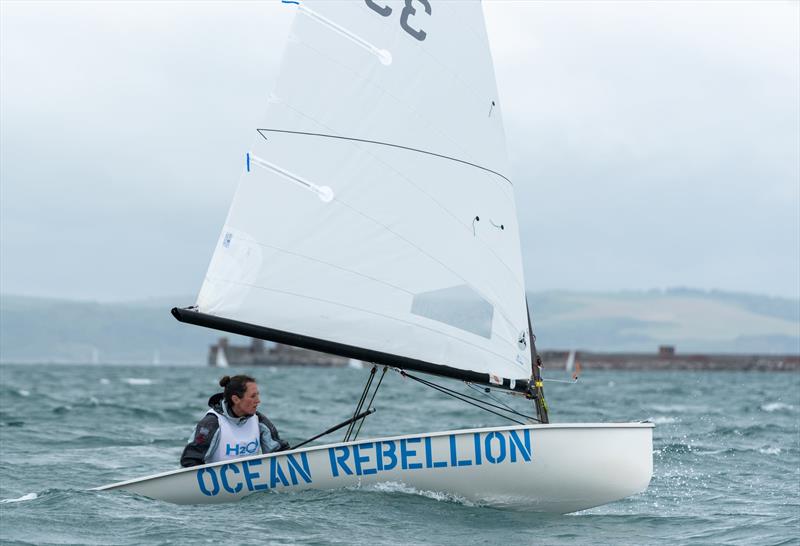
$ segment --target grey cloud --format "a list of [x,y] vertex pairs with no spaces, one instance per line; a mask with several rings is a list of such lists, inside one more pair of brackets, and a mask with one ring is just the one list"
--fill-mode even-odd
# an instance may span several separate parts
[[[527,282],[530,289],[608,290],[684,285],[800,297],[800,67],[796,3],[685,2],[488,2],[486,8],[521,220]],[[289,17],[283,5],[259,3],[4,3],[0,35],[0,289],[5,292],[102,299],[129,299],[195,291],[199,286],[241,170],[241,161],[276,75]]]

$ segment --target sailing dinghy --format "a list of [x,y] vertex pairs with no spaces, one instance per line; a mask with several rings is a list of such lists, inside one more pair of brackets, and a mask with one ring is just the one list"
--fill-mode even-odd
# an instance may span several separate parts
[[[375,363],[343,442],[177,470],[97,488],[125,491],[176,503],[214,503],[232,501],[257,491],[293,491],[398,482],[417,489],[440,491],[482,503],[564,513],[594,507],[646,490],[652,474],[652,423],[550,424],[526,299],[513,181],[509,175],[501,110],[480,2],[393,1],[375,0],[341,2],[283,1],[287,9],[297,10],[276,89],[260,124],[195,306],[171,310],[178,321]],[[377,367],[394,371],[511,419],[511,426],[426,433],[375,439],[357,439],[380,382],[372,388]],[[524,397],[533,402],[533,416],[434,384],[415,372],[460,380],[484,390]]]

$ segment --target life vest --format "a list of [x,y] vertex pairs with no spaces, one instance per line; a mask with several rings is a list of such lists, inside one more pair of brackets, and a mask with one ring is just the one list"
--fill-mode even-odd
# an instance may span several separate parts
[[206,414],[212,413],[217,416],[219,424],[219,440],[215,451],[206,461],[207,463],[216,462],[244,457],[262,453],[260,442],[260,430],[258,417],[254,415],[240,423],[234,422],[226,416],[211,409]]

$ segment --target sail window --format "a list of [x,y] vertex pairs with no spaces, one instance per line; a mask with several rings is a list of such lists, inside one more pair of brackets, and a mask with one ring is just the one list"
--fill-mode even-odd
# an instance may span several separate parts
[[412,302],[411,313],[447,324],[454,327],[486,338],[491,340],[493,313],[494,309],[492,305],[478,294],[475,290],[465,284],[438,290],[420,293],[415,295]]

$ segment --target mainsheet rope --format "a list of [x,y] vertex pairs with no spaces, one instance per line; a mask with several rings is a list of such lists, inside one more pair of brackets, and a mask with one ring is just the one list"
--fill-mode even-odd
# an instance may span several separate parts
[[424,385],[488,412],[523,426],[525,423],[488,408],[490,407],[495,408],[524,418],[533,421],[541,423],[539,419],[525,414],[506,406],[506,407],[491,403],[437,384],[413,375],[401,369],[396,369],[403,377],[407,377]]

